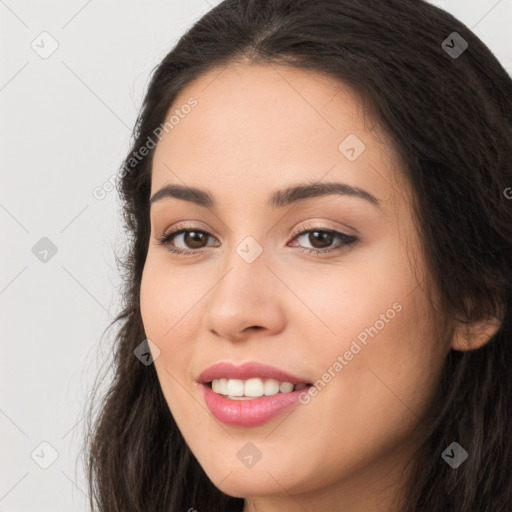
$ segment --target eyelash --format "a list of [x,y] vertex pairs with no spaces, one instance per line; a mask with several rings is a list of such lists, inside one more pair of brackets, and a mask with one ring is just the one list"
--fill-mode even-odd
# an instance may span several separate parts
[[[346,247],[357,241],[356,237],[331,229],[317,227],[305,226],[307,228],[293,233],[293,240],[303,234],[317,231],[317,232],[333,234],[343,241],[342,245],[337,247],[323,250],[299,247],[299,251],[307,253],[322,254],[341,251]],[[207,231],[191,227],[185,228],[178,226],[176,229],[168,233],[164,233],[157,237],[157,243],[163,246],[172,253],[182,255],[193,255],[204,250],[204,248],[200,249],[181,249],[171,246],[170,243],[172,239],[180,234],[185,233],[190,231],[202,233],[209,236],[214,236],[207,232]]]

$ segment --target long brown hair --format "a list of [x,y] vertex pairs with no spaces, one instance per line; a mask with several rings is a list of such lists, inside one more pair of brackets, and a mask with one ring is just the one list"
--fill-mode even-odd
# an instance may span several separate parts
[[[446,360],[436,402],[436,415],[418,452],[421,456],[408,490],[404,512],[510,512],[512,508],[512,340],[511,335],[512,267],[512,80],[489,49],[466,26],[446,12],[422,0],[224,0],[192,25],[154,71],[134,130],[130,151],[120,169],[118,185],[121,198],[128,246],[120,261],[124,274],[123,309],[109,327],[118,326],[112,360],[106,364],[114,377],[100,397],[96,382],[92,393],[84,446],[91,509],[107,512],[242,510],[244,499],[227,496],[212,484],[189,449],[169,411],[153,365],[145,366],[134,355],[135,348],[146,338],[139,308],[139,289],[150,236],[149,203],[153,149],[143,159],[134,155],[164,122],[174,99],[190,82],[212,68],[247,59],[254,62],[277,63],[323,72],[352,86],[371,107],[405,163],[404,172],[415,193],[414,213],[432,278],[442,295],[438,310],[446,317],[467,323],[489,315],[502,319],[502,326],[485,346],[470,352],[451,351]],[[468,459],[455,470],[441,459],[442,451],[455,440],[468,452]]]

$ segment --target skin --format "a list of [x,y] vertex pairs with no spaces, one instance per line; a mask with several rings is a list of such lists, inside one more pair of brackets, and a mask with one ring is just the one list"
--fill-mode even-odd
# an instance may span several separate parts
[[[228,495],[247,498],[244,512],[342,510],[346,512],[397,510],[398,493],[405,483],[404,465],[416,448],[448,350],[477,348],[467,335],[444,322],[431,308],[426,291],[429,279],[418,234],[412,220],[411,191],[401,177],[400,160],[382,131],[365,119],[355,92],[331,77],[281,66],[240,63],[208,72],[184,89],[172,105],[170,112],[196,97],[198,105],[158,142],[153,162],[151,195],[168,183],[194,186],[207,190],[217,202],[215,211],[174,197],[155,202],[151,209],[151,234],[140,292],[141,310],[146,335],[161,351],[154,363],[165,399],[187,443],[213,484]],[[315,383],[350,347],[352,342],[397,302],[403,307],[348,363],[305,405],[299,404],[271,421],[256,427],[229,426],[218,422],[208,410],[196,380],[202,370],[215,363],[257,361],[273,365]],[[301,182],[341,182],[361,188],[379,198],[380,207],[357,197],[333,195],[312,198],[282,209],[265,205],[272,192]],[[192,256],[172,254],[156,240],[182,221],[189,221],[188,229],[203,229],[211,235],[202,242],[180,235],[170,244],[185,250],[200,249]],[[359,238],[355,244],[343,247],[337,237],[325,246],[307,234],[293,238],[293,228],[333,229]],[[249,235],[258,241],[263,253],[249,265],[235,249]],[[337,147],[350,134],[355,134],[367,148],[352,162]],[[263,454],[260,460],[249,469],[237,457],[237,452],[249,441]],[[338,248],[342,250],[323,254],[305,254],[300,248]],[[483,325],[478,344],[484,343],[497,327]]]

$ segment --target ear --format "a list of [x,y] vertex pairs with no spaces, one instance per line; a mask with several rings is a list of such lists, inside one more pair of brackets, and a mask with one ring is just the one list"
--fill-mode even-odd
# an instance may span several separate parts
[[462,351],[468,351],[475,350],[485,345],[496,332],[498,331],[502,324],[502,322],[495,317],[491,317],[474,322],[470,324],[460,324],[456,327],[452,338],[451,345],[452,349]]

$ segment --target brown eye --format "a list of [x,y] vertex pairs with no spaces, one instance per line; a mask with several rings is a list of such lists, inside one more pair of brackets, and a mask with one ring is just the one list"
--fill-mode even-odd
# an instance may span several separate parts
[[[356,237],[330,229],[311,229],[303,230],[295,234],[294,240],[298,240],[305,237],[306,243],[310,244],[310,247],[304,247],[300,244],[300,250],[306,252],[312,252],[317,254],[333,252],[342,250],[347,246],[357,241]],[[332,247],[333,242],[337,239],[341,241]]]
[[196,249],[202,248],[207,243],[208,237],[208,233],[201,231],[193,231],[189,230],[183,232],[183,241],[187,248]]
[[[202,249],[206,246],[208,239],[211,235],[205,231],[201,230],[187,229],[180,229],[165,235],[159,239],[159,243],[167,247],[169,251],[179,253],[184,253],[188,251],[195,252],[193,251]],[[186,247],[175,247],[176,240],[180,244]]]
[[335,237],[332,232],[322,231],[309,231],[308,241],[313,245],[314,248],[323,249],[331,245]]

